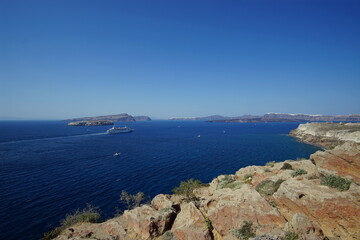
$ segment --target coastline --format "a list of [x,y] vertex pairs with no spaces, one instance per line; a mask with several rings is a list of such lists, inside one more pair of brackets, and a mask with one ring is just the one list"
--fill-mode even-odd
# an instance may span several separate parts
[[[347,142],[330,149],[315,152],[309,159],[287,160],[283,162],[271,163],[266,166],[249,166],[241,169],[234,174],[217,176],[208,186],[196,188],[191,192],[194,198],[190,199],[186,196],[177,194],[167,195],[161,194],[153,198],[150,205],[143,205],[130,210],[126,210],[122,215],[102,223],[83,223],[77,224],[70,230],[66,229],[55,239],[76,239],[89,235],[95,238],[106,239],[231,239],[238,239],[245,226],[250,227],[252,234],[250,239],[284,239],[289,234],[305,239],[358,239],[360,226],[356,223],[360,222],[360,217],[352,213],[360,211],[357,201],[360,197],[360,177],[358,172],[350,170],[360,165],[360,148],[358,143]],[[345,181],[346,186],[342,189],[327,186],[323,184],[328,176],[335,176]],[[351,161],[356,163],[348,166]]]

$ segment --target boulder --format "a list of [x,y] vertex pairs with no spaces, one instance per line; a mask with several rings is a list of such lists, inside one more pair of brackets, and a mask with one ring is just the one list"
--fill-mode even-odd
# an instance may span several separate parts
[[155,237],[159,236],[168,230],[170,230],[176,216],[176,211],[172,208],[164,208],[158,211],[155,209],[147,205],[143,205],[145,206],[138,207],[132,210],[128,210],[124,212],[123,217],[127,222],[127,227],[128,233],[131,237],[141,239],[146,239]]
[[227,188],[216,190],[210,198],[203,202],[202,209],[212,222],[212,226],[223,236],[227,236],[229,238],[233,229],[241,228],[244,221],[252,222],[257,234],[273,233],[276,234],[283,232],[281,230],[285,225],[286,221],[280,214],[277,209],[273,208],[251,185],[244,184],[241,189],[234,190]]
[[182,240],[198,239],[199,240],[211,240],[211,233],[206,225],[205,219],[203,215],[200,211],[194,204],[195,203],[189,202],[191,203],[185,203],[181,205],[181,211],[178,215],[173,225],[172,230],[173,234],[177,239]]

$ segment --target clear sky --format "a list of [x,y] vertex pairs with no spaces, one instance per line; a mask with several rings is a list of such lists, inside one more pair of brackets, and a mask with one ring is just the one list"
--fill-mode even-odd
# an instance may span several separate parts
[[332,0],[287,1],[251,0],[216,1],[208,0],[133,0],[129,1],[93,0],[0,0],[0,119],[60,119],[74,117],[121,113],[136,115],[148,115],[154,118],[201,116],[216,114],[235,116],[246,114],[261,114],[269,112],[325,114],[341,114],[360,113],[360,1]]

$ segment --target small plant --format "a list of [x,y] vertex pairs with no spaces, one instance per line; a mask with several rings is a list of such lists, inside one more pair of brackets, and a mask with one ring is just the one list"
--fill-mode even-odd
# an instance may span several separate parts
[[240,229],[234,229],[232,230],[232,234],[239,239],[245,240],[249,240],[248,239],[256,236],[254,231],[252,227],[252,222],[245,221],[244,220],[243,225]]
[[244,183],[251,184],[253,179],[253,174],[246,174],[243,178]]
[[236,181],[229,183],[224,186],[224,188],[229,188],[234,190],[239,189],[241,188],[244,183],[241,181]]
[[257,185],[255,189],[262,195],[271,195],[277,191],[281,184],[285,180],[280,179],[275,182],[271,180],[265,180],[261,182]]
[[269,169],[267,168],[263,171],[266,172],[273,172]]
[[272,207],[277,208],[278,206],[274,200],[270,200],[269,203]]
[[222,189],[228,187],[229,184],[235,181],[230,175],[225,175],[223,179],[221,180],[220,181],[217,186],[217,189]]
[[243,180],[245,180],[249,178],[253,178],[253,174],[246,174],[243,178]]
[[211,220],[207,217],[205,217],[205,221],[204,219],[206,227],[211,231],[213,230],[213,228]]
[[284,238],[284,240],[296,240],[298,239],[298,235],[294,232],[286,232]]
[[296,169],[295,171],[291,173],[291,176],[294,177],[301,175],[307,174],[307,171],[303,169]]
[[76,210],[75,212],[66,215],[65,219],[61,220],[60,225],[61,226],[57,227],[50,231],[44,234],[42,240],[48,240],[52,239],[56,237],[64,230],[78,223],[87,222],[92,222],[90,223],[98,222],[101,216],[98,208],[95,207],[89,204],[82,210]]
[[200,187],[204,186],[204,184],[202,184],[200,180],[197,180],[192,178],[186,181],[182,181],[179,186],[173,189],[172,192],[177,195],[185,195],[186,199],[191,200],[195,200],[196,198],[194,194],[193,195],[193,190]]
[[282,167],[281,166],[281,170],[292,170],[293,169],[291,164],[287,163],[284,163]]
[[133,195],[129,194],[125,191],[122,191],[121,195],[120,196],[120,201],[122,201],[126,206],[128,210],[132,209],[136,207],[139,207],[144,200],[145,198],[145,194],[142,192],[138,192],[137,194]]
[[270,161],[272,162],[268,162],[267,161],[266,166],[270,167],[274,167],[274,166],[276,162],[274,161]]
[[329,174],[322,177],[321,178],[321,184],[324,185],[334,188],[336,188],[342,191],[348,190],[351,184],[351,181],[349,181],[339,176]]

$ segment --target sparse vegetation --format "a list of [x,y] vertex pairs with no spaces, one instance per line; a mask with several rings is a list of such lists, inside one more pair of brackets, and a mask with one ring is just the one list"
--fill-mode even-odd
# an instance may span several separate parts
[[307,174],[307,171],[303,169],[299,169],[301,168],[297,169],[293,172],[291,174],[292,177],[296,177],[297,176]]
[[222,189],[228,187],[229,184],[235,181],[235,179],[229,175],[225,175],[223,179],[219,181],[218,186],[217,184],[217,189]]
[[284,238],[284,240],[297,240],[298,238],[298,234],[297,234],[294,232],[286,232]]
[[178,187],[177,187],[172,190],[173,193],[179,195],[185,195],[186,199],[191,200],[195,200],[196,198],[194,194],[193,195],[193,190],[200,187],[204,186],[200,180],[194,179],[192,178],[186,181],[182,181]]
[[120,201],[122,201],[126,206],[128,210],[132,209],[136,207],[139,207],[144,200],[145,199],[145,195],[143,192],[139,192],[136,194],[135,195],[129,194],[125,191],[122,191],[121,195],[120,196]]
[[268,162],[267,161],[266,166],[270,167],[274,167],[274,166],[276,162],[274,161],[270,161],[272,162]]
[[265,180],[259,183],[256,187],[256,191],[257,191],[262,195],[271,195],[277,191],[281,184],[285,180],[280,179],[275,182],[271,180]]
[[229,188],[234,190],[236,189],[240,189],[243,184],[243,182],[241,181],[236,181],[232,176],[228,175],[227,175],[218,183],[217,188],[218,189]]
[[273,172],[269,169],[267,168],[263,171],[266,172]]
[[329,174],[322,177],[321,178],[321,184],[324,185],[334,188],[336,188],[342,191],[348,190],[351,184],[351,181],[345,179],[339,176]]
[[213,228],[211,220],[207,217],[204,218],[204,219],[206,227],[210,230],[213,230]]
[[65,219],[64,219],[60,222],[60,226],[55,228],[52,230],[44,234],[42,240],[48,240],[52,239],[56,237],[64,230],[78,223],[87,222],[93,223],[99,221],[101,216],[98,208],[89,204],[82,210],[77,210],[74,212],[70,214],[66,215]]
[[245,240],[249,240],[248,239],[256,236],[254,231],[252,227],[252,222],[245,221],[244,220],[243,225],[240,229],[234,229],[232,230],[232,234],[239,239]]
[[229,188],[234,190],[239,189],[240,189],[243,184],[243,182],[241,181],[236,181],[232,182],[228,184],[225,185],[224,188]]
[[246,174],[243,178],[243,180],[247,180],[249,178],[253,178],[253,174]]
[[284,163],[282,167],[281,166],[281,170],[292,170],[293,169],[291,164],[287,163]]

